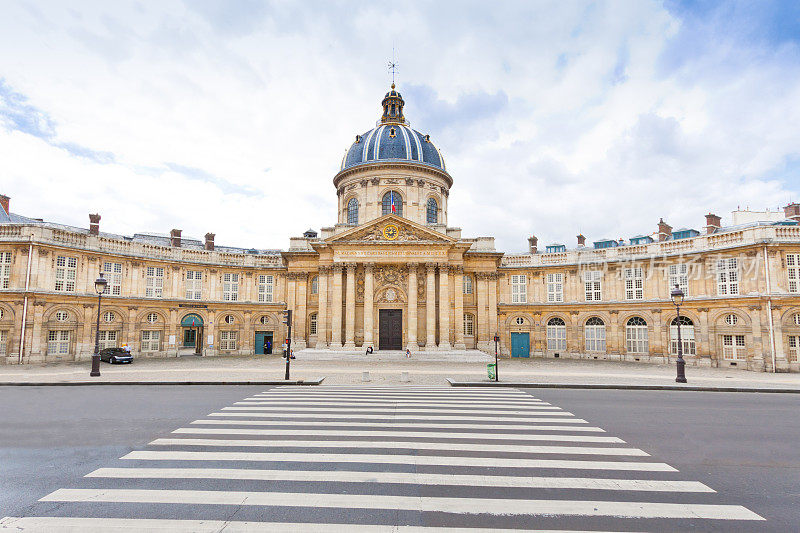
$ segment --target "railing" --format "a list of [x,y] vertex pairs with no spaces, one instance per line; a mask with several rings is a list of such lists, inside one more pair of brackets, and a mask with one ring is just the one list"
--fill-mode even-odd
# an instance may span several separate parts
[[53,232],[53,240],[59,242],[72,245],[82,246],[86,246],[86,235],[80,233],[76,233],[72,232],[54,229]]
[[744,242],[744,231],[734,231],[725,233],[708,235],[706,238],[709,247],[726,246],[724,245],[736,244]]
[[779,240],[800,241],[800,227],[776,227],[776,238]]

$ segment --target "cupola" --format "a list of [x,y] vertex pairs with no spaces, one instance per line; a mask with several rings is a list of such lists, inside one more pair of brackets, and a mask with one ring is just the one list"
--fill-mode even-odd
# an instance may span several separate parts
[[404,123],[405,119],[403,115],[403,111],[404,101],[400,93],[395,90],[395,84],[392,82],[391,90],[387,93],[382,102],[383,112],[381,119],[381,123]]

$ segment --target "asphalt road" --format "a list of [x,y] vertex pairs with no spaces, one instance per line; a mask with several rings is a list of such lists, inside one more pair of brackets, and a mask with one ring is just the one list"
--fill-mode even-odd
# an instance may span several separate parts
[[[410,525],[422,528],[461,527],[618,531],[797,531],[800,518],[800,397],[780,394],[557,390],[505,390],[394,387],[386,388],[282,388],[226,386],[0,387],[0,517],[43,517],[13,524],[49,531],[63,517],[93,518],[82,531],[105,530],[120,523],[142,531],[144,522],[123,522],[128,518],[158,520],[152,524],[184,525],[187,531],[215,531],[267,522],[270,530],[284,530],[285,522],[302,523],[298,531],[357,529],[342,524]],[[168,520],[206,520],[203,530],[198,523]]]

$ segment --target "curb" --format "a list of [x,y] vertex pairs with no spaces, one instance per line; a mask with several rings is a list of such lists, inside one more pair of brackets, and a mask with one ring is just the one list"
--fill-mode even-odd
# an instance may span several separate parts
[[602,384],[573,384],[551,383],[525,383],[480,381],[476,382],[461,382],[446,378],[451,387],[498,387],[554,389],[584,389],[607,390],[641,390],[707,392],[738,392],[761,393],[777,393],[800,394],[800,389],[792,388],[758,388],[711,386],[650,385]]
[[241,385],[274,386],[313,386],[320,385],[325,378],[322,377],[310,380],[295,380],[255,381],[91,381],[69,382],[0,382],[0,386],[105,386],[109,385],[116,386],[149,386],[156,385],[160,386],[169,385],[193,386],[196,385]]

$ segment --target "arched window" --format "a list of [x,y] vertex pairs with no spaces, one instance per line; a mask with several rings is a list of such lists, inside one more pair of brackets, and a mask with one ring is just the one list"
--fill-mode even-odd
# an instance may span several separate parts
[[683,346],[682,353],[685,355],[696,355],[695,335],[694,326],[692,320],[685,316],[680,316],[680,322],[677,317],[672,320],[670,327],[670,354],[677,354],[678,341],[678,327],[680,323],[681,341]]
[[648,340],[648,331],[646,321],[640,317],[632,317],[627,321],[626,328],[626,349],[628,353],[648,353],[649,349]]
[[597,317],[590,317],[585,324],[585,343],[586,351],[599,352],[606,352],[606,335],[605,326],[603,320]]
[[566,350],[566,329],[564,320],[558,317],[552,317],[547,323],[546,331],[547,343],[547,349],[551,351],[562,351]]
[[316,276],[312,278],[311,285],[311,295],[318,294],[319,289],[318,288],[319,280],[318,276]]
[[471,276],[467,275],[463,275],[463,294],[472,294],[473,292],[473,282]]
[[349,224],[358,225],[358,202],[356,198],[351,198],[348,203],[347,210],[347,223]]
[[402,217],[403,211],[403,201],[401,195],[395,191],[390,191],[385,193],[382,199],[382,215],[391,214],[395,214]]
[[426,220],[428,224],[434,224],[438,223],[438,205],[435,198],[430,197],[427,202],[427,211]]
[[474,315],[468,313],[464,313],[464,336],[474,336]]
[[309,324],[309,335],[316,335],[317,333],[317,313],[313,313],[310,315]]

